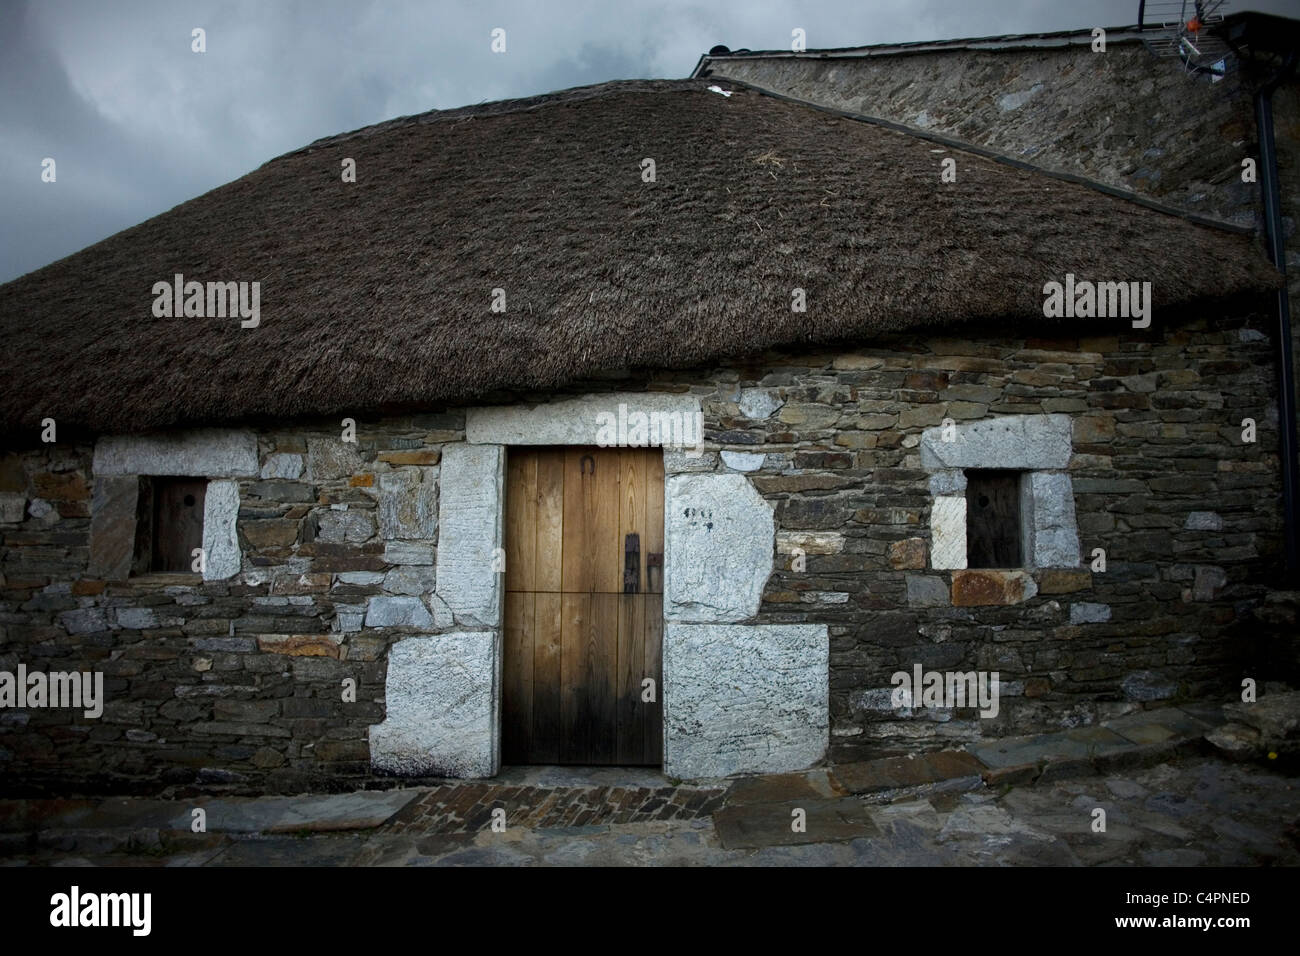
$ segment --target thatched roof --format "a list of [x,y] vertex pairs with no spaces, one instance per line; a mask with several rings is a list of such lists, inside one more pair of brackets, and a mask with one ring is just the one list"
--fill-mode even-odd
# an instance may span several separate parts
[[[1157,309],[1272,287],[1277,275],[1250,241],[1035,172],[1018,169],[724,82],[730,98],[708,91],[709,80],[612,83],[536,98],[423,114],[321,140],[103,242],[0,287],[0,326],[4,334],[0,429],[32,429],[45,417],[97,431],[339,413],[472,400],[499,388],[552,388],[613,368],[688,366],[776,346],[869,337],[874,332],[940,324],[1042,318],[1043,284],[1071,272],[1083,279],[1153,281]],[[235,318],[154,318],[152,286],[178,273],[188,280],[261,282],[261,326],[245,330]],[[942,157],[957,158],[958,182],[940,183]],[[493,288],[506,290],[506,314],[490,312]],[[356,159],[357,183],[340,180],[344,157]],[[806,289],[807,312],[791,311],[793,288]],[[641,161],[655,159],[656,182],[642,182]]]

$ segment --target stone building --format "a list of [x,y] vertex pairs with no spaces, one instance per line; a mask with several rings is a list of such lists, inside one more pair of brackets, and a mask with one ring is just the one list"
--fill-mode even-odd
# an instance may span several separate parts
[[[489,776],[510,761],[650,764],[687,779],[941,748],[984,737],[1085,725],[1169,699],[1226,698],[1244,677],[1291,680],[1289,644],[1266,639],[1284,545],[1272,313],[1280,278],[1248,226],[1239,190],[1223,188],[1188,215],[1168,191],[1140,203],[1103,188],[1110,174],[1033,168],[759,90],[757,56],[687,81],[631,81],[400,119],[319,141],[156,218],[0,288],[6,386],[0,404],[0,672],[103,674],[102,715],[66,706],[7,706],[0,715],[0,785],[5,791],[214,783],[287,791],[352,783],[375,774]],[[998,707],[899,702],[894,676],[916,672],[998,674]],[[968,133],[916,56],[883,102]],[[957,47],[927,54],[960,71],[986,54]],[[991,111],[976,142],[1030,135],[1034,122],[1000,134]],[[1071,290],[1063,315],[1046,316],[1049,283]],[[874,56],[862,57],[854,96],[873,83]],[[986,87],[1021,82],[986,63]],[[1049,54],[1009,51],[1008,64]]]

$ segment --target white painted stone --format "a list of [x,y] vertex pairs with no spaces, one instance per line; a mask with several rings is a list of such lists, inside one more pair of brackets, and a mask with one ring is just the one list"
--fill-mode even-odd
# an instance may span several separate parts
[[205,494],[202,542],[205,558],[203,580],[225,580],[239,573],[242,559],[236,527],[240,502],[238,481],[230,480],[213,480],[208,483]]
[[773,567],[774,521],[772,510],[744,476],[736,474],[672,475],[665,480],[665,620],[686,622],[719,623],[743,621],[758,613],[762,591]]
[[931,512],[931,564],[934,569],[963,569],[967,568],[966,537],[966,500],[964,495],[941,495],[934,499]]
[[23,520],[26,508],[26,496],[20,493],[0,493],[0,522],[7,523],[17,523]]
[[436,535],[438,502],[437,479],[438,468],[408,467],[379,475],[379,493],[378,497],[380,533],[387,540],[403,539],[408,540],[431,539]]
[[361,472],[364,468],[357,445],[353,443],[331,438],[310,438],[306,441],[308,446],[307,467],[308,477],[315,480],[328,480],[346,478]]
[[761,388],[742,389],[738,405],[741,415],[752,421],[762,421],[768,419],[780,409],[785,403],[774,390]]
[[1026,565],[1033,567],[1078,567],[1080,558],[1076,518],[1071,478],[1068,474],[1057,472],[1030,472],[1021,477],[1021,506],[1022,542]]
[[382,723],[370,726],[369,739],[372,767],[389,773],[470,778],[492,777],[499,770],[500,640],[497,631],[481,631],[410,637],[390,646],[386,683],[386,716]]
[[41,498],[32,498],[28,506],[28,513],[32,518],[41,519],[54,512],[54,506],[48,501]]
[[416,596],[374,596],[369,599],[365,619],[365,627],[400,627],[431,628],[435,626],[434,619],[423,602]]
[[1066,469],[1071,453],[1071,419],[1064,414],[1046,415],[1015,415],[985,419],[951,426],[954,441],[943,442],[944,425],[927,428],[922,434],[920,449],[922,466],[929,472],[943,469],[986,468],[1037,470]]
[[504,475],[504,449],[499,445],[475,445],[456,443],[446,445],[443,452],[439,509],[439,540],[436,568],[439,595],[462,625],[495,628],[500,626],[503,590],[502,573],[493,569],[500,566],[496,555],[503,544],[502,514]]
[[755,471],[762,467],[767,456],[762,453],[748,453],[723,450],[720,454],[723,463],[732,470],[740,472],[750,472]]
[[299,454],[289,453],[273,453],[268,456],[261,469],[260,477],[264,479],[298,479],[303,473],[304,465],[303,456]]
[[[466,442],[470,444],[528,445],[616,445],[620,440],[609,441],[601,426],[613,420],[617,433],[620,419],[626,424],[625,433],[631,436],[636,426],[635,414],[648,417],[645,445],[697,445],[701,439],[699,428],[701,408],[698,397],[689,394],[624,392],[592,395],[534,406],[517,405],[471,408],[466,411]],[[629,436],[627,445],[639,444]]]
[[197,429],[188,431],[157,435],[104,436],[96,442],[93,460],[93,471],[96,476],[117,475],[151,475],[209,477],[257,477],[259,473],[256,438],[250,431],[223,429]]
[[669,623],[665,629],[663,655],[664,773],[686,779],[745,773],[777,773],[801,770],[823,759],[829,742],[828,695],[829,634],[825,625],[730,625]]

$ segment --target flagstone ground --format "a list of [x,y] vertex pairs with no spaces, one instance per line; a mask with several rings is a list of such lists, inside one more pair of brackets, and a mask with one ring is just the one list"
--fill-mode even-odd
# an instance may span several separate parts
[[[919,866],[1016,865],[1239,866],[1300,865],[1300,781],[1291,762],[1225,761],[1205,741],[1223,717],[1212,708],[1163,708],[1090,727],[991,742],[971,749],[836,765],[798,773],[683,782],[646,769],[517,767],[487,781],[437,781],[429,785],[322,795],[246,797],[180,793],[149,799],[131,797],[0,801],[0,863],[11,865],[820,865]],[[207,832],[195,833],[190,825],[201,808]]]

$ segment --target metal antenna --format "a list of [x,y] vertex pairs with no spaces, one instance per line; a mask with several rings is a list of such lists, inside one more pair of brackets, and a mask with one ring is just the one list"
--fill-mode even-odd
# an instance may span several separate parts
[[1227,0],[1142,0],[1139,4],[1139,29],[1146,33],[1145,45],[1154,55],[1179,59],[1188,73],[1206,73],[1216,80],[1225,75],[1234,52],[1221,34]]

